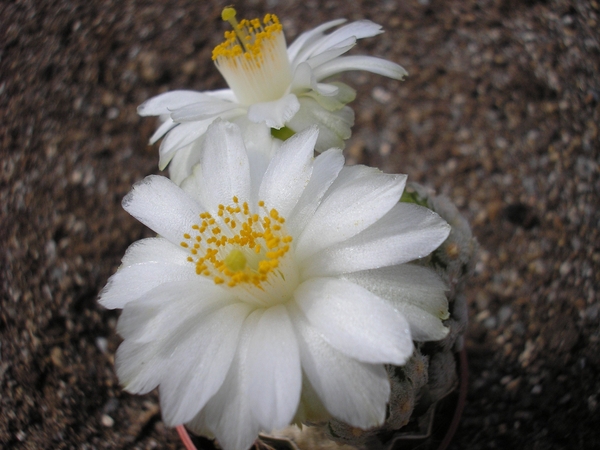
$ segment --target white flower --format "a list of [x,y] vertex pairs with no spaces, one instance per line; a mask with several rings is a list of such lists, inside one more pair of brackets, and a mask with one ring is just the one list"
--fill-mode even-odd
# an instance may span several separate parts
[[[299,36],[287,49],[282,27],[275,15],[267,14],[262,22],[256,20],[236,22],[233,8],[224,8],[223,18],[231,22],[235,31],[227,32],[225,41],[214,49],[212,57],[231,89],[201,92],[182,90],[168,92],[152,98],[139,106],[138,113],[143,116],[160,115],[164,122],[150,139],[151,144],[167,134],[159,149],[159,166],[162,171],[174,157],[194,162],[194,155],[190,160],[190,153],[199,154],[198,139],[202,137],[213,120],[218,117],[232,121],[264,123],[274,131],[274,136],[284,139],[294,133],[316,124],[320,131],[316,147],[319,152],[332,147],[343,148],[345,139],[350,138],[355,113],[345,105],[355,98],[355,90],[342,83],[321,83],[327,78],[348,70],[364,70],[401,80],[407,73],[400,65],[382,59],[368,56],[341,56],[353,47],[358,39],[382,34],[381,26],[367,20],[350,23],[326,35],[324,32],[346,21],[341,19],[328,22]],[[190,164],[179,164],[175,174],[171,166],[171,178],[180,180],[189,174]]]
[[117,331],[125,338],[115,357],[119,381],[132,393],[146,393],[158,386],[164,422],[171,427],[183,423],[200,434],[216,436],[223,448],[244,450],[252,444],[260,430],[280,429],[293,421],[331,415],[355,427],[367,428],[384,422],[390,387],[384,364],[402,365],[413,353],[413,340],[439,340],[448,333],[441,321],[449,316],[444,283],[429,269],[404,263],[427,255],[445,241],[450,227],[436,214],[421,206],[399,202],[407,176],[386,174],[364,166],[345,167],[341,150],[333,149],[312,157],[318,132],[315,126],[295,135],[269,156],[254,147],[246,148],[238,126],[218,120],[208,128],[202,161],[180,187],[162,176],[150,176],[135,186],[122,203],[127,211],[159,235],[134,243],[125,254],[121,269],[111,277],[99,300],[107,308],[123,308]]

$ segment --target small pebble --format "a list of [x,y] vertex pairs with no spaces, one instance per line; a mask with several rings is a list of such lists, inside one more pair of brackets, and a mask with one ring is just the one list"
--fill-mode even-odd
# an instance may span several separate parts
[[392,96],[390,92],[380,87],[375,87],[372,92],[372,97],[377,101],[383,104],[389,103],[389,102],[392,98]]
[[568,393],[564,395],[564,396],[559,399],[558,404],[561,405],[568,403],[571,399],[572,397],[570,393]]
[[101,417],[101,422],[104,427],[108,427],[109,428],[113,426],[114,424],[114,419],[110,416],[106,414],[103,414]]
[[53,347],[51,351],[50,357],[52,362],[56,367],[61,368],[63,367],[63,356],[62,351],[60,347]]
[[385,142],[381,144],[381,145],[379,148],[379,154],[384,157],[389,155],[391,153],[392,149],[391,143]]
[[593,395],[588,397],[587,402],[590,413],[592,413],[596,412],[598,406],[598,402],[596,396]]
[[117,410],[117,409],[119,405],[119,401],[115,398],[112,398],[107,401],[103,408],[103,411],[105,414],[109,414]]
[[510,392],[516,391],[518,388],[520,384],[521,380],[521,378],[517,378],[513,380],[506,384],[506,390]]
[[561,265],[559,269],[561,276],[566,276],[571,271],[572,267],[572,265],[570,261],[564,261]]
[[108,109],[107,114],[107,119],[112,120],[116,119],[119,115],[120,113],[119,109],[115,107],[112,107]]
[[104,354],[106,354],[108,349],[108,341],[106,338],[102,337],[97,337],[95,340],[96,345],[99,350]]
[[484,326],[488,329],[495,329],[497,325],[497,321],[496,317],[493,316],[488,318],[484,321]]
[[505,323],[508,319],[509,320],[512,314],[512,310],[510,306],[503,306],[498,313],[498,318],[501,325]]

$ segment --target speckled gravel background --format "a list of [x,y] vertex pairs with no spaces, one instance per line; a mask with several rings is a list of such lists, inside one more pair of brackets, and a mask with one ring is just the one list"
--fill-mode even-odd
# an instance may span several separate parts
[[[398,82],[363,73],[346,74],[345,79],[358,88],[356,131],[346,150],[350,162],[376,165],[388,172],[402,172],[450,197],[470,220],[481,245],[480,260],[467,294],[472,318],[466,343],[470,366],[470,385],[465,413],[451,449],[489,449],[600,448],[599,216],[600,9],[597,1],[446,0],[287,2],[271,1],[240,4],[237,9],[251,16],[274,12],[282,18],[289,41],[302,31],[334,17],[368,18],[385,26],[386,34],[361,42],[358,50],[398,61],[411,73],[406,81]],[[20,0],[0,4],[0,252],[1,256],[0,365],[0,447],[24,449],[93,448],[181,448],[176,433],[162,424],[156,396],[134,397],[119,390],[112,361],[119,340],[114,331],[118,314],[96,304],[97,293],[117,267],[127,245],[150,233],[121,209],[120,202],[132,183],[157,170],[157,147],[146,146],[156,122],[136,116],[136,105],[157,93],[176,88],[210,89],[224,86],[209,57],[224,28],[218,17],[224,3],[200,1],[56,1]]]

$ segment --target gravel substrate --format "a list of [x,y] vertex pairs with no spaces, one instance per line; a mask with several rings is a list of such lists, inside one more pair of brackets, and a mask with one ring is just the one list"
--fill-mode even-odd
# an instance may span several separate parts
[[[347,162],[375,165],[387,172],[401,172],[449,197],[470,222],[480,245],[479,260],[466,292],[471,320],[466,340],[470,380],[466,408],[451,449],[498,449],[600,448],[600,298],[600,241],[599,237],[600,145],[600,7],[597,1],[536,0],[276,1],[238,3],[238,10],[248,17],[274,12],[282,19],[289,42],[300,32],[333,18],[371,19],[386,28],[383,35],[360,42],[357,51],[387,58],[402,64],[411,75],[402,83],[366,73],[346,73],[344,80],[358,89],[354,134],[346,148]],[[128,244],[151,233],[123,211],[119,203],[134,182],[157,170],[157,146],[146,145],[156,121],[137,117],[136,106],[159,92],[180,88],[203,90],[225,86],[209,57],[225,28],[219,17],[225,2],[191,1],[17,0],[0,4],[0,266],[0,447],[10,449],[111,448],[182,448],[176,433],[162,424],[156,393],[141,397],[122,392],[114,373],[114,353],[120,341],[114,330],[119,313],[99,307],[96,296],[118,265]]]

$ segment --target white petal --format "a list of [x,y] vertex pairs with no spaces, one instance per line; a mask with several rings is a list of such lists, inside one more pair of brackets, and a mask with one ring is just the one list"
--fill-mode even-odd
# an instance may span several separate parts
[[334,97],[338,95],[340,90],[339,85],[335,83],[330,84],[318,83],[308,62],[303,62],[298,66],[294,72],[292,81],[290,87],[290,92],[301,96],[314,94],[329,97]]
[[375,57],[367,56],[345,56],[331,60],[314,69],[313,73],[317,80],[321,80],[342,72],[353,70],[363,70],[399,80],[401,80],[408,74],[402,66],[387,60]]
[[448,236],[451,227],[435,213],[426,208],[413,204],[399,203],[383,218],[361,233],[346,241],[324,250],[310,259],[310,265],[304,268],[303,277],[327,276],[400,264],[424,257],[437,248]]
[[177,151],[179,151],[188,146],[205,134],[208,127],[215,118],[211,118],[206,120],[190,123],[179,124],[170,131],[161,143],[159,150],[159,169],[164,170]]
[[307,62],[303,62],[298,65],[294,71],[293,76],[292,82],[290,88],[291,92],[300,94],[304,91],[312,89],[314,84],[317,84],[312,72],[311,66]]
[[[183,191],[191,197],[198,200],[200,202],[202,195],[201,190],[200,181],[202,177],[202,169],[199,162],[192,167],[190,173],[183,181],[180,186]],[[190,170],[189,168],[186,170]]]
[[[318,102],[319,105],[331,112],[335,112],[342,109],[347,104],[353,101],[356,97],[356,91],[346,84],[339,82],[335,82],[330,85],[337,87],[338,91],[337,94],[333,96],[324,96],[313,90],[303,93],[300,98],[301,108],[298,114],[302,111],[303,106],[302,97],[309,97]],[[353,124],[353,114],[348,122],[350,125]],[[348,138],[351,134],[349,131],[348,134],[343,137]]]
[[390,393],[390,386],[385,369],[382,365],[373,365],[359,362],[348,357],[331,347],[313,327],[302,317],[302,313],[298,313],[294,318],[294,324],[298,331],[302,367],[313,388],[328,411],[335,417],[353,426],[365,429],[381,424],[385,421],[386,406]]
[[360,20],[346,25],[334,31],[322,39],[315,45],[313,47],[310,54],[313,55],[318,55],[331,49],[338,48],[348,45],[348,40],[352,39],[355,41],[362,38],[374,36],[383,33],[381,26],[370,21],[366,20]]
[[151,137],[149,140],[149,144],[153,144],[159,140],[160,138],[177,125],[169,116],[159,127]]
[[189,90],[177,90],[173,91],[170,91],[151,98],[138,106],[137,111],[140,116],[145,116],[169,114],[175,109],[180,108],[188,104],[196,102],[206,98],[207,94],[201,92]]
[[145,343],[140,344],[134,341],[126,340],[118,347],[115,357],[115,362],[116,372],[120,383],[126,391],[136,394],[145,394],[151,391],[158,386],[167,368],[163,361],[156,358],[157,346],[155,342]]
[[250,178],[248,157],[239,127],[231,123],[219,120],[209,127],[206,136],[200,164],[202,175],[198,181],[201,198],[209,211],[213,214],[217,212],[219,204],[228,205],[233,203],[233,197],[237,196],[240,202],[248,201],[250,194]]
[[180,367],[162,380],[159,388],[161,408],[163,419],[168,426],[174,426],[189,421],[203,408],[206,403],[221,387],[229,370],[238,346],[240,332],[244,321],[251,311],[250,306],[241,302],[236,302],[217,310],[211,314],[193,317],[177,330],[164,344],[161,352],[169,357],[169,365],[180,364]]
[[298,57],[300,52],[306,48],[309,48],[311,43],[318,41],[323,36],[323,32],[347,21],[344,19],[337,19],[325,23],[313,29],[303,33],[288,47],[287,51],[290,63],[291,63],[292,67],[296,66],[298,63],[303,61],[302,56]]
[[139,343],[163,340],[179,327],[182,322],[192,316],[204,313],[218,304],[222,306],[231,300],[232,296],[205,277],[197,276],[192,279],[164,283],[152,289],[136,300],[126,304],[117,324],[117,332],[126,340],[131,340]]
[[445,294],[446,286],[439,276],[432,270],[419,266],[408,264],[347,274],[343,278],[360,285],[377,295],[387,300],[406,318],[410,325],[413,340],[420,341],[439,340],[444,338],[448,333],[448,329],[444,327],[441,320],[449,317],[447,298]]
[[[117,351],[116,367],[120,382],[131,393],[145,393],[155,388],[168,373],[170,367],[169,358],[162,349],[170,336],[187,322],[196,320],[217,306],[226,304],[228,295],[225,291],[215,286],[209,287],[197,276],[195,280],[166,283],[148,292],[142,299],[131,302],[125,306],[118,323],[118,331],[125,339]],[[185,366],[185,360],[172,362]],[[198,298],[199,291],[206,295],[202,298]]]
[[296,113],[300,107],[297,97],[293,94],[288,94],[275,101],[251,104],[248,109],[248,119],[255,123],[265,122],[267,126],[278,129],[282,128]]
[[406,303],[399,303],[394,306],[406,319],[409,323],[412,337],[414,341],[422,342],[429,341],[437,341],[445,338],[449,332],[449,328],[445,327],[438,317],[414,305]]
[[340,149],[331,149],[317,156],[314,162],[312,175],[309,182],[303,192],[287,222],[287,226],[292,236],[298,236],[308,221],[313,215],[320,203],[323,196],[338,175],[344,164],[344,158]]
[[352,184],[357,182],[361,179],[369,177],[375,174],[380,174],[381,172],[379,169],[363,165],[355,165],[353,166],[345,166],[340,173],[334,184],[334,188],[329,191],[327,195],[328,196],[334,193],[336,189],[344,188],[345,189]]
[[355,45],[356,41],[356,37],[349,37],[344,41],[340,42],[337,46],[328,50],[318,53],[314,56],[310,57],[306,62],[312,68],[318,67],[324,63],[329,61],[345,53],[351,49]]
[[[304,95],[309,95],[313,92],[321,96],[326,96],[328,97],[337,96],[339,92],[339,87],[335,84],[331,84],[317,83],[316,79],[313,75],[312,70],[308,62],[304,62],[299,65],[294,72],[292,81],[290,85],[290,92],[301,96]],[[288,121],[292,119],[291,116]]]
[[188,253],[182,247],[178,246],[163,238],[158,237],[143,239],[136,242],[128,248],[122,260],[122,265],[119,269],[109,280],[106,286],[100,294],[99,303],[110,309],[121,308],[127,303],[140,297],[146,292],[160,284],[175,280],[181,280],[194,279],[195,270],[187,260]]
[[188,255],[186,250],[161,237],[147,238],[137,241],[130,245],[122,259],[122,267],[143,263],[156,263],[180,265],[187,265],[186,259]]
[[311,176],[313,169],[313,161],[314,147],[319,132],[315,126],[293,136],[284,142],[272,159],[265,174],[259,190],[259,199],[264,201],[268,209],[275,208],[283,217],[288,218],[297,203]]
[[316,146],[316,150],[320,152],[333,147],[344,148],[344,140],[351,136],[351,127],[354,123],[354,113],[352,109],[347,107],[334,111],[328,111],[312,98],[306,97],[299,97],[301,107],[294,117],[288,123],[288,127],[295,131],[300,131],[308,127],[316,124],[319,128],[319,136]]
[[[344,178],[336,180],[302,233],[298,241],[296,249],[296,256],[300,262],[313,254],[332,245],[345,240],[359,233],[374,223],[387,213],[399,200],[406,182],[406,175],[390,175],[374,169],[347,184],[340,183]],[[341,175],[349,170],[342,170]]]
[[232,89],[227,88],[223,89],[222,89],[207,91],[204,93],[210,96],[231,102],[238,103],[240,103],[239,102],[234,93]]
[[136,264],[121,268],[115,274],[111,276],[100,294],[99,303],[108,309],[122,308],[130,302],[136,300],[144,295],[152,289],[162,284],[175,281],[179,281],[192,280],[198,277],[195,272],[195,267],[193,263],[189,263],[185,265],[153,262]]
[[[223,100],[211,98],[207,96],[207,98],[201,101],[188,104],[188,105],[175,109],[171,115],[172,119],[177,122],[186,122],[202,120],[214,117],[223,113],[237,108],[241,108],[241,106],[235,103],[223,101]],[[240,111],[241,114],[244,111]]]
[[211,398],[202,412],[188,424],[192,430],[197,429],[208,428],[213,432],[222,448],[229,450],[248,450],[257,437],[260,428],[249,403],[249,397],[252,387],[249,382],[247,369],[248,359],[252,357],[249,353],[249,340],[255,329],[261,316],[260,311],[255,311],[246,318],[239,340],[238,349],[223,385],[215,395]]
[[313,90],[317,92],[319,94],[323,96],[327,96],[330,97],[335,96],[337,95],[339,91],[338,87],[332,84],[320,83],[316,83],[316,81],[313,85]]
[[290,423],[298,407],[302,382],[302,378],[298,345],[293,327],[287,311],[281,304],[265,310],[250,339],[248,353],[248,374],[249,384],[252,388],[249,394],[253,412],[259,423],[266,430],[282,429]]
[[381,268],[351,273],[343,275],[343,278],[359,284],[379,296],[395,303],[408,303],[416,306],[443,320],[449,318],[448,303],[445,293],[448,289],[447,285],[435,271],[425,267],[412,264],[403,264]]
[[182,240],[183,235],[191,230],[192,225],[198,221],[198,215],[203,209],[198,203],[186,194],[170,180],[162,176],[150,175],[143,180],[135,184],[132,189],[124,198],[122,202],[123,208],[130,214],[157,233],[178,246]]
[[[181,186],[184,180],[191,175],[193,169],[200,161],[204,140],[205,134],[187,146],[184,147],[175,152],[169,164],[168,170],[170,179],[175,183]],[[194,192],[193,198],[199,201],[200,197],[197,192]]]
[[239,126],[242,131],[243,140],[248,154],[257,153],[262,153],[271,158],[272,154],[274,140],[271,134],[271,128],[264,123],[252,123],[243,116],[233,122]]
[[190,122],[181,123],[170,131],[162,142],[159,151],[160,160],[159,161],[159,168],[163,170],[176,152],[195,142],[205,134],[209,126],[217,117],[223,120],[231,120],[243,114],[244,110],[239,108],[233,108],[211,116],[209,114],[207,119]]
[[408,324],[402,315],[395,310],[389,303],[356,284],[343,280],[331,278],[315,278],[306,281],[297,288],[294,294],[295,301],[307,318],[329,344],[346,355],[364,362],[373,363],[386,363],[403,365],[413,352],[413,345]]
[[276,149],[280,147],[280,141],[272,138],[271,129],[264,123],[256,124],[248,121],[245,116],[235,121],[242,124],[239,125],[243,132],[243,140],[245,144],[248,156],[250,170],[251,186],[251,191],[250,204],[255,205],[258,201],[258,192],[265,173]]

